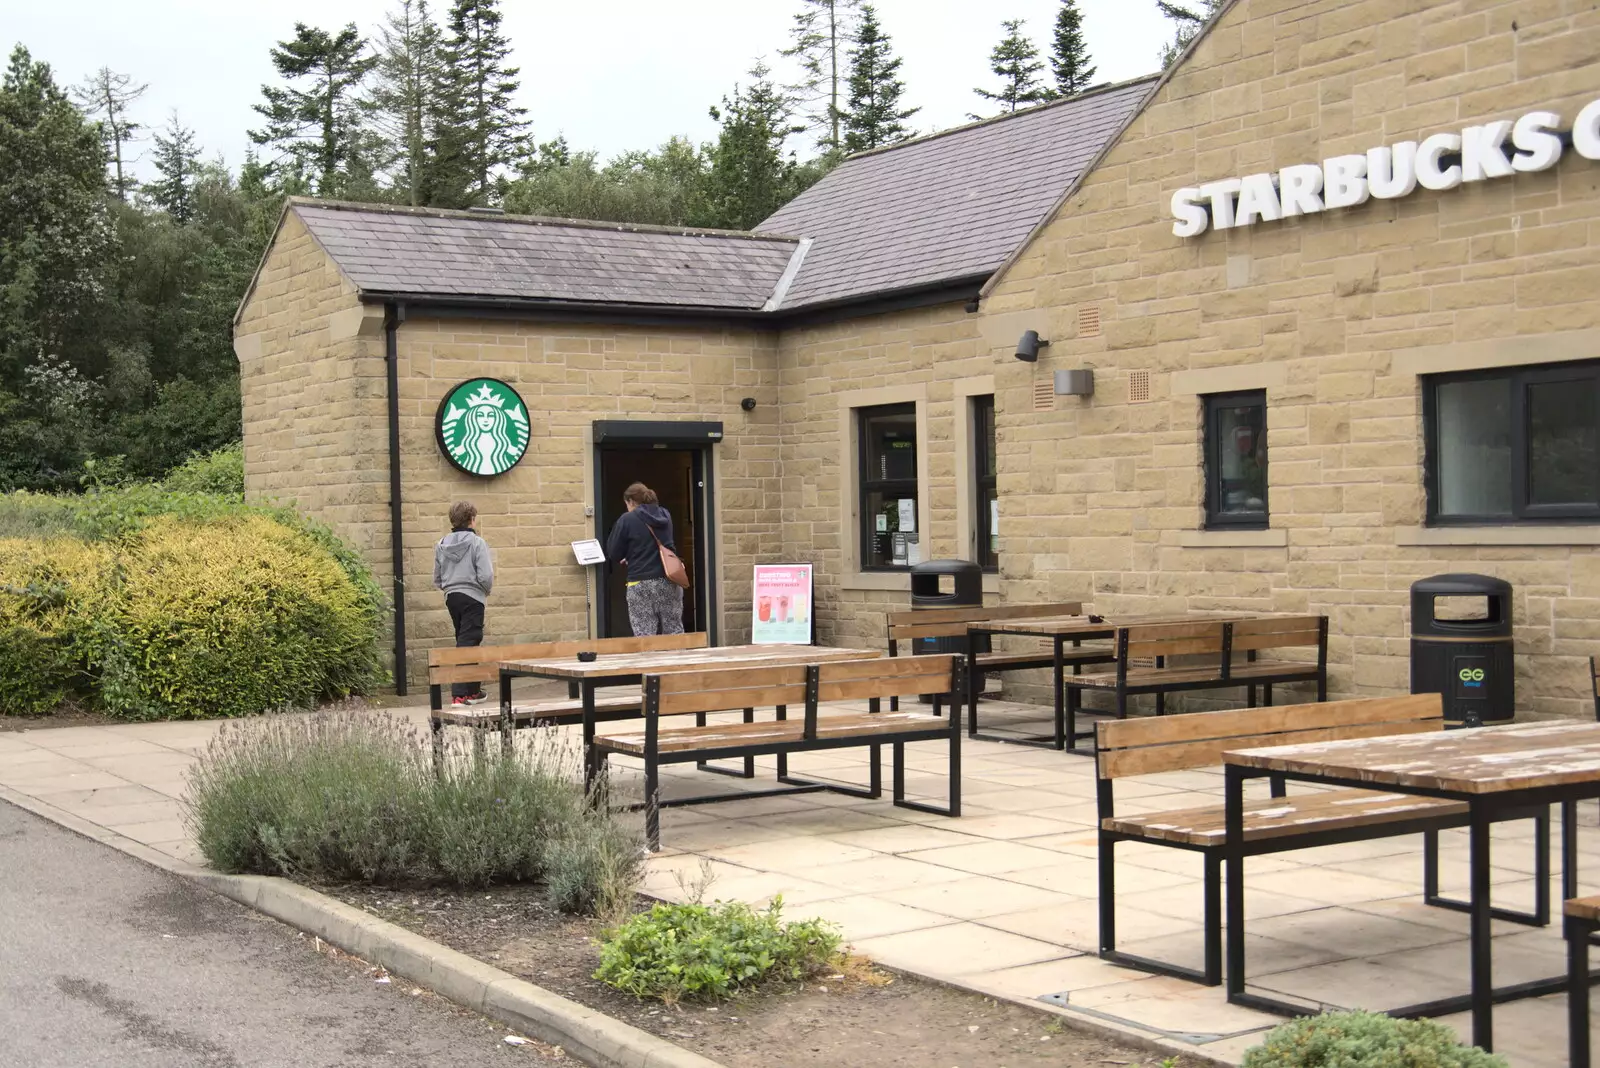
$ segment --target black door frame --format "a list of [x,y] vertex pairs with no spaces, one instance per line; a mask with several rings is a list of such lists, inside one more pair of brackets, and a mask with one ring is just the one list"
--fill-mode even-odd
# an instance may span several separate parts
[[[696,558],[687,562],[697,580],[693,585],[696,619],[701,621],[711,646],[718,644],[720,628],[715,608],[718,577],[716,544],[717,540],[713,445],[722,439],[722,423],[654,421],[595,421],[592,459],[595,536],[604,543],[609,531],[604,529],[603,489],[603,453],[609,451],[634,451],[654,449],[691,452],[693,477],[700,489],[695,500]],[[605,635],[609,616],[609,599],[606,593],[606,571],[597,574],[594,600],[596,635]]]

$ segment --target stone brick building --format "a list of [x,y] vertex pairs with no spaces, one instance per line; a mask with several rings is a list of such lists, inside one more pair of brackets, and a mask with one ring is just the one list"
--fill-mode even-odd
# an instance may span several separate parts
[[[490,614],[490,640],[584,633],[585,583],[567,544],[602,530],[618,479],[682,484],[702,591],[692,612],[727,642],[748,634],[750,565],[791,559],[815,562],[820,641],[879,643],[884,611],[905,604],[909,560],[956,556],[992,564],[985,589],[998,600],[1081,599],[1106,612],[1228,608],[1328,613],[1334,694],[1394,693],[1407,688],[1409,583],[1436,572],[1479,571],[1514,582],[1519,708],[1531,714],[1587,714],[1587,657],[1600,647],[1600,50],[1600,8],[1573,0],[1233,0],[1165,77],[1125,84],[851,160],[748,236],[297,203],[290,208],[238,318],[249,492],[295,499],[354,539],[385,574],[402,558],[410,648],[437,643],[449,630],[427,568],[450,499],[477,499],[506,577]],[[505,475],[482,481],[452,469],[436,444],[432,421],[447,390],[476,375],[504,380],[523,396],[534,428],[529,457]],[[402,545],[392,548],[387,373],[395,370]],[[1093,370],[1093,396],[1057,395],[1055,371]],[[1033,363],[1015,356],[1026,331],[1044,339]]]

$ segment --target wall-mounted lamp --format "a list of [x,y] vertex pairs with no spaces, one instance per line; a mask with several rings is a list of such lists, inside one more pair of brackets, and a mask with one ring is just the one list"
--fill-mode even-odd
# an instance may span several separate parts
[[1050,341],[1041,339],[1036,331],[1029,330],[1022,335],[1017,345],[1015,356],[1018,360],[1026,362],[1036,362],[1040,349],[1049,345]]
[[1074,369],[1072,370],[1057,370],[1054,375],[1054,391],[1056,395],[1088,397],[1094,394],[1094,375],[1092,369]]

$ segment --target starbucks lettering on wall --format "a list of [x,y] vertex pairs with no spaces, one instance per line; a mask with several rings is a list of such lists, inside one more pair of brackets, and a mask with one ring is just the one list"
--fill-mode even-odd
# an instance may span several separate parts
[[1467,127],[1458,132],[1436,133],[1421,140],[1373,148],[1362,154],[1338,155],[1318,164],[1295,164],[1278,171],[1224,179],[1177,190],[1170,199],[1176,237],[1197,237],[1209,228],[1223,230],[1360,205],[1370,198],[1399,199],[1421,187],[1441,192],[1484,180],[1546,170],[1556,165],[1568,143],[1584,158],[1600,161],[1600,99],[1581,108],[1567,137],[1560,133],[1562,117],[1551,111],[1532,111],[1515,120],[1503,120]]
[[526,452],[530,435],[529,421],[522,400],[512,387],[497,379],[477,378],[458,384],[441,401],[436,417],[436,437],[442,453],[455,467],[468,474],[487,477],[503,474],[517,464]]

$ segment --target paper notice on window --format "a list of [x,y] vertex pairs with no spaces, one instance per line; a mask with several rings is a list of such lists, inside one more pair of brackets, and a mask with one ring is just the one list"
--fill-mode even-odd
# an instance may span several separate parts
[[902,534],[897,533],[892,536],[892,565],[901,566],[907,564],[907,538]]
[[922,562],[922,552],[918,538],[913,536],[906,539],[906,564],[909,566],[914,566]]
[[898,530],[903,533],[912,533],[916,531],[916,499],[898,499]]
[[876,532],[881,533],[888,533],[888,517],[885,513],[880,513],[875,517],[876,523]]
[[991,537],[998,536],[999,514],[999,503],[997,498],[989,502],[990,516],[990,525],[989,532]]

